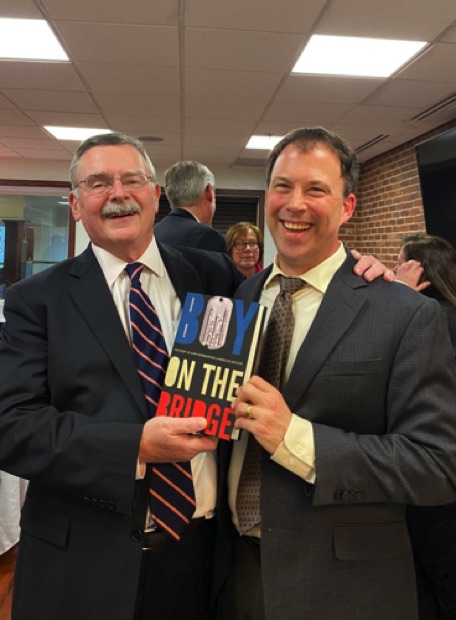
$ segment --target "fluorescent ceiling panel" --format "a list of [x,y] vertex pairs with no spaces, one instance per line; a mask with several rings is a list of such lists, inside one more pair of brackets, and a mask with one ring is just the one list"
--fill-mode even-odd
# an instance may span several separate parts
[[99,134],[105,134],[112,133],[112,131],[108,129],[84,128],[78,128],[55,126],[44,126],[44,129],[59,140],[69,140],[82,141],[92,136]]
[[336,36],[313,35],[304,50],[291,73],[357,76],[370,77],[388,77],[420,51],[427,43],[423,42]]
[[0,58],[4,59],[27,60],[68,61],[68,57],[46,21],[42,20],[26,19],[16,19],[0,18]]
[[266,150],[270,150],[281,140],[283,136],[252,135],[245,148],[248,149]]

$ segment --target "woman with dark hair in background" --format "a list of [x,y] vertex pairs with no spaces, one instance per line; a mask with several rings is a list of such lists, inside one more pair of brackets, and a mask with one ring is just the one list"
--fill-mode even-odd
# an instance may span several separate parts
[[[417,576],[420,620],[454,620],[456,616],[456,502],[447,505],[431,507],[407,506],[407,522],[414,552]],[[424,234],[406,236],[399,253],[396,279],[422,293],[439,301],[447,316],[450,334],[456,358],[456,250],[451,243],[440,237]]]
[[240,271],[247,277],[253,276],[256,272],[261,271],[260,263],[262,259],[264,251],[264,242],[261,230],[256,226],[249,222],[238,222],[229,228],[225,236],[227,247],[227,252]]

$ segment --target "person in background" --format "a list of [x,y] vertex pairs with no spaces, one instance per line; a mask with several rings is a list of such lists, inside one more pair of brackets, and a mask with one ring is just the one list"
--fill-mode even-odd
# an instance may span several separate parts
[[[133,353],[138,329],[148,338],[154,329],[139,328],[129,311],[129,291],[141,291],[155,307],[166,344],[160,345],[170,351],[187,291],[230,296],[243,278],[226,254],[157,244],[153,232],[161,189],[155,178],[155,170],[141,142],[122,134],[113,133],[90,137],[78,147],[71,165],[70,209],[75,220],[81,221],[91,241],[85,251],[7,289],[0,355],[0,469],[30,481],[22,513],[13,604],[14,620],[80,620],[84,619],[135,620],[204,620],[209,617],[209,599],[215,529],[216,475],[215,441],[200,433],[207,424],[203,417],[183,419],[154,416],[155,400],[147,399]],[[167,485],[162,465],[191,461],[191,472],[183,474],[190,482],[190,517],[175,512],[184,528],[180,535],[154,514],[148,498],[159,498],[163,490],[149,481],[153,473]],[[131,266],[137,275],[142,267],[139,283],[127,274]],[[151,361],[157,366],[158,352]]]
[[215,181],[213,173],[204,165],[196,161],[179,161],[165,172],[165,191],[172,210],[155,227],[155,236],[158,241],[174,245],[191,247],[220,252],[226,252],[226,244],[223,235],[211,226],[216,208]]
[[395,279],[407,285],[415,290],[435,299],[440,303],[446,314],[452,342],[456,358],[456,249],[450,242],[443,238],[437,236],[425,234],[412,234],[405,237],[398,256],[398,264],[395,270]]
[[271,307],[257,374],[239,388],[233,406],[243,436],[239,441],[219,446],[219,533],[216,556],[214,588],[221,588],[219,615],[220,620],[273,620],[306,618],[330,620],[416,620],[418,615],[413,555],[405,521],[406,504],[434,505],[456,500],[456,372],[444,314],[437,303],[397,283],[388,284],[380,279],[368,283],[353,274],[354,259],[339,240],[339,228],[351,218],[357,201],[354,192],[358,171],[356,155],[343,139],[324,128],[302,128],[288,133],[273,149],[268,160],[265,217],[277,251],[273,265],[243,281],[235,296]]
[[249,222],[238,222],[230,227],[225,235],[228,255],[229,255],[237,267],[247,278],[262,270],[260,264],[262,260],[264,252],[264,242],[262,233],[259,227]]
[[[430,507],[408,506],[406,516],[414,553],[416,569],[420,620],[454,620],[456,616],[456,502],[444,505]],[[405,236],[398,258],[398,264],[395,270],[396,279],[427,296],[438,300],[445,312],[454,352],[456,358],[456,250],[452,244],[441,237],[425,234],[417,234]]]

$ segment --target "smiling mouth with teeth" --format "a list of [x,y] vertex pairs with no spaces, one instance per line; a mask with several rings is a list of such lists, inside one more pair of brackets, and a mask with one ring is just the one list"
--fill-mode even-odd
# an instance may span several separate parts
[[305,230],[310,229],[311,225],[307,223],[287,222],[283,222],[283,224],[286,229],[293,230]]

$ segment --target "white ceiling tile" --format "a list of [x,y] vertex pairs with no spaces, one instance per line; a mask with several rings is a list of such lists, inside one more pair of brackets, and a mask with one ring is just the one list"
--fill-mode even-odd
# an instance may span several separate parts
[[[106,119],[111,129],[124,132],[134,132],[138,135],[160,135],[164,132],[175,132],[181,130],[180,117],[165,117],[161,118],[145,115],[135,115],[137,116],[124,115],[106,114]],[[161,112],[166,113],[166,109]]]
[[18,110],[0,109],[0,125],[8,124],[15,125],[34,125],[33,120],[27,115]]
[[126,24],[151,24],[174,25],[178,23],[179,0],[134,0],[134,2],[126,2],[122,0],[80,0],[73,2],[58,0],[40,0],[53,20],[69,20],[91,22],[106,22]]
[[456,43],[456,27],[453,27],[448,29],[448,31],[444,34],[440,40],[441,42],[445,42]]
[[398,126],[406,125],[411,122],[411,118],[419,112],[421,108],[405,107],[383,106],[365,105],[361,105],[355,107],[338,122],[349,124],[379,124],[400,125]]
[[62,150],[62,148],[58,141],[50,139],[46,139],[14,138],[2,137],[0,139],[3,144],[11,148],[16,149],[30,148],[31,149],[43,149]]
[[362,144],[374,139],[380,135],[393,135],[400,131],[400,127],[385,124],[359,125],[352,125],[340,123],[337,123],[330,126],[331,130],[341,135],[351,144]]
[[246,32],[230,30],[205,30],[198,28],[188,28],[186,35],[186,59],[187,67],[208,68],[243,71],[286,72],[291,70],[303,46],[305,38],[300,35],[257,32]]
[[298,101],[279,101],[272,104],[264,116],[264,120],[280,122],[284,119],[303,125],[307,125],[322,124],[336,122],[351,110],[353,106],[349,104],[325,103],[302,103]]
[[384,84],[384,79],[374,79],[343,77],[326,77],[303,75],[290,75],[284,83],[277,96],[276,101],[324,102],[345,103],[356,103],[360,102]]
[[19,153],[17,153],[11,149],[10,149],[6,147],[0,146],[0,157],[7,158],[17,158],[21,157]]
[[208,10],[207,0],[191,0],[185,6],[185,19],[187,27],[216,28],[254,31],[284,32],[291,33],[307,33],[325,5],[325,0],[281,0],[280,4],[266,0],[228,0],[212,0],[210,10]]
[[96,62],[120,64],[152,64],[156,66],[179,66],[178,31],[177,27],[132,25],[126,24],[106,24],[57,21],[55,25],[66,44],[66,48],[73,62]]
[[208,165],[212,165],[215,163],[225,163],[229,160],[230,164],[238,155],[239,150],[235,148],[222,148],[218,149],[214,147],[192,146],[188,146],[184,148],[184,159],[194,159]]
[[273,73],[238,71],[226,71],[211,69],[206,69],[188,68],[186,72],[185,89],[187,97],[216,97],[235,99],[267,98],[271,97],[283,78],[283,73]]
[[14,104],[24,110],[47,111],[84,113],[96,113],[98,110],[91,97],[88,93],[84,92],[62,91],[11,89],[3,89],[3,93],[14,102]]
[[[62,112],[46,111],[29,111],[28,114],[34,122],[42,126],[47,125],[54,126],[77,127],[91,127],[103,129],[108,127],[102,115],[98,114],[83,114]],[[1,113],[0,115],[0,123],[1,121]]]
[[39,149],[19,148],[14,150],[25,158],[32,159],[64,160],[71,160],[70,154],[63,150],[60,151],[51,149]]
[[415,62],[401,72],[398,77],[405,79],[411,79],[428,81],[433,82],[450,82],[456,84],[456,45],[443,43],[437,44]]
[[129,115],[133,116],[137,115],[144,116],[148,115],[157,117],[161,114],[172,117],[180,115],[180,97],[174,96],[143,94],[139,97],[132,97],[130,93],[126,92],[120,93],[98,93],[97,97],[97,101],[102,111],[107,114],[114,115]]
[[41,19],[42,15],[33,0],[2,0],[0,9],[1,17],[10,18],[33,19]]
[[226,135],[204,134],[186,134],[184,141],[184,146],[201,146],[237,148],[243,148],[250,138],[250,134],[246,134],[242,135]]
[[261,114],[265,107],[267,101],[254,99],[246,100],[241,100],[221,98],[222,99],[208,98],[194,98],[188,97],[185,110],[187,118],[199,118],[201,111],[203,108],[205,118],[223,119],[254,120]]
[[39,127],[35,126],[24,126],[8,125],[4,125],[0,125],[0,139],[6,137],[17,138],[40,139],[46,138],[49,134]]
[[15,110],[17,109],[16,105],[5,96],[1,94],[0,95],[0,109],[8,109]]
[[456,3],[452,0],[439,0],[437,5],[431,5],[428,0],[383,0],[379,1],[363,0],[332,0],[329,9],[319,24],[316,31],[320,34],[350,36],[374,37],[395,39],[431,41],[456,18]]
[[94,93],[111,93],[148,94],[180,95],[180,75],[178,67],[158,67],[142,65],[136,65],[93,63],[76,63],[76,66],[85,80],[90,90]]
[[380,89],[376,94],[369,98],[368,103],[373,105],[402,106],[408,106],[411,102],[415,106],[420,106],[426,108],[451,94],[456,88],[456,84],[437,82],[431,84],[418,81],[399,79],[391,81]]
[[31,89],[80,91],[84,89],[84,85],[74,68],[70,63],[58,62],[38,62],[6,61],[0,61],[0,80],[1,88],[18,88]]
[[[201,117],[199,118],[189,118],[186,122],[186,130],[190,133],[208,134],[225,135],[229,133],[237,134],[252,133],[256,124],[251,121],[240,120],[214,119]],[[205,113],[202,109],[201,114]]]

